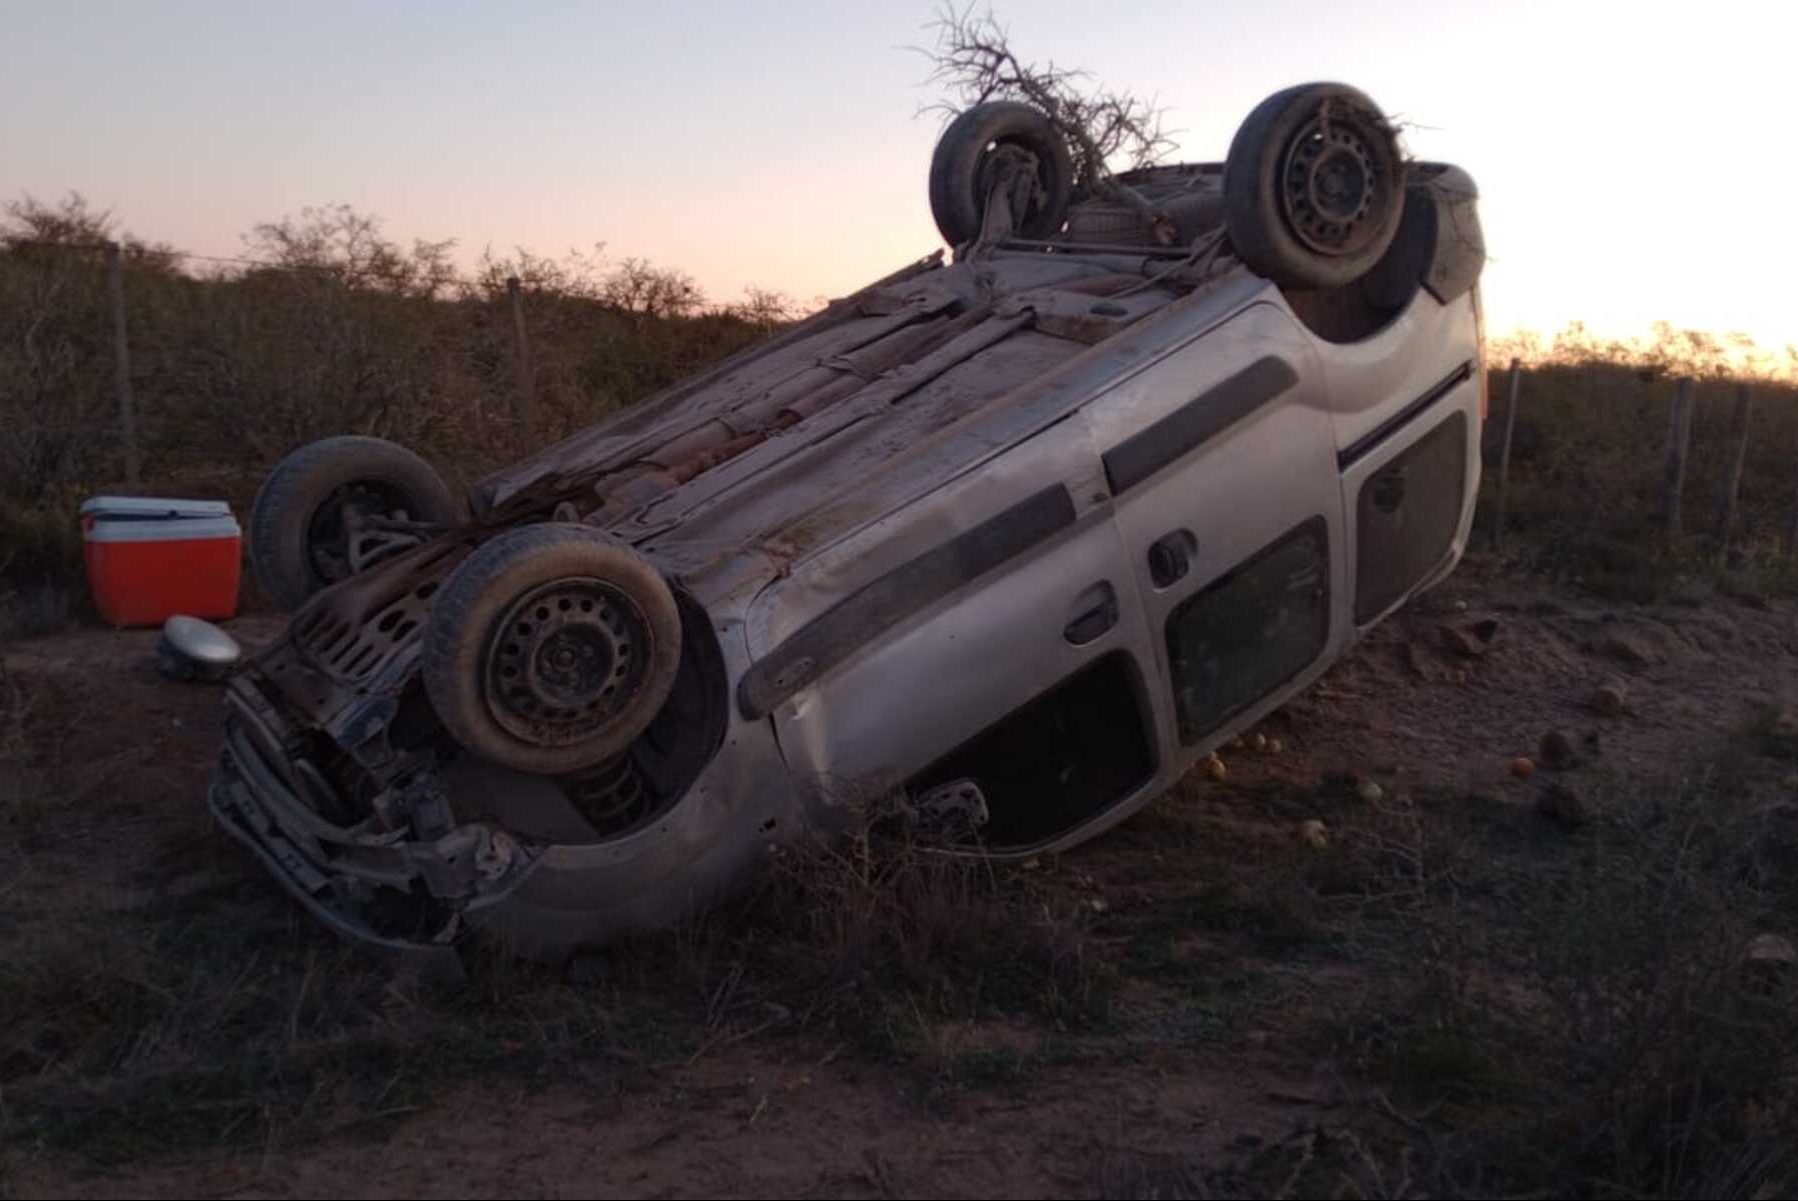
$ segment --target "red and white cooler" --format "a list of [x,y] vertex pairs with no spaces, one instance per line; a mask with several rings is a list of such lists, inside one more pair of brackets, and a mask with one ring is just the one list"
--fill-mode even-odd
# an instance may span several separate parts
[[241,571],[241,530],[227,502],[147,497],[94,497],[81,505],[86,571],[99,616],[114,626],[157,626],[176,614],[212,619],[227,619],[236,613]]

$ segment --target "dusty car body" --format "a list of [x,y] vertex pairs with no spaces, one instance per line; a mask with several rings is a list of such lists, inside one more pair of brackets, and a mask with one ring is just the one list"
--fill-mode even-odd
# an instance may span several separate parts
[[[1477,282],[1481,258],[1471,182],[1453,167],[1412,165],[1404,225],[1371,274],[1339,289],[1284,289],[1240,260],[1220,229],[1221,165],[1152,168],[1119,178],[1181,229],[1112,225],[1104,197],[1033,239],[1000,212],[947,263],[939,252],[865,288],[769,341],[478,484],[468,513],[305,600],[285,637],[229,681],[225,747],[209,799],[216,816],[325,924],[359,941],[448,966],[467,931],[483,931],[545,958],[677,920],[738,886],[775,841],[832,823],[870,792],[975,798],[980,851],[1016,857],[1069,847],[1128,817],[1202,757],[1312,682],[1369,626],[1454,568],[1474,510],[1484,392]],[[679,668],[653,716],[622,753],[578,772],[529,772],[472,752],[448,733],[420,672],[441,589],[489,541],[533,525],[625,546],[665,580],[679,612]],[[472,672],[507,664],[499,631]],[[594,625],[590,644],[618,657],[620,636]],[[547,634],[526,655],[574,658]]]

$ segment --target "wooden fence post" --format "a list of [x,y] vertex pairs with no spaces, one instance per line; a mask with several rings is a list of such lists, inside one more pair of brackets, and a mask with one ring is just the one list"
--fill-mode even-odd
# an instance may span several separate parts
[[[1795,486],[1793,495],[1792,504],[1785,533],[1785,552],[1788,557],[1798,556],[1798,486]],[[1798,462],[1798,458],[1791,461]]]
[[1499,491],[1496,518],[1493,531],[1493,546],[1495,550],[1501,548],[1507,519],[1509,466],[1520,391],[1520,361],[1514,357],[1511,361],[1505,421],[1500,457]]
[[1787,557],[1798,556],[1798,452],[1787,460],[1789,470],[1793,472],[1793,489],[1791,506],[1784,532],[1784,551]]
[[1747,383],[1738,383],[1735,392],[1730,431],[1730,455],[1723,492],[1719,500],[1716,535],[1720,553],[1727,550],[1736,515],[1740,483],[1745,461],[1748,438],[1752,393]]
[[134,398],[131,384],[123,278],[122,249],[118,242],[108,242],[105,248],[113,326],[116,372],[116,387],[121,435],[124,444],[127,482],[134,487],[140,483],[140,458],[136,427]]
[[1681,513],[1692,416],[1692,383],[1689,378],[1678,379],[1671,411],[1671,428],[1662,502],[1663,520],[1669,540],[1677,540],[1681,532]]
[[1787,557],[1798,556],[1798,453],[1794,453],[1787,461],[1788,469],[1793,475],[1793,489],[1791,506],[1784,534],[1784,551]]
[[506,282],[513,323],[516,382],[515,410],[519,420],[526,433],[534,433],[534,378],[522,302],[521,283],[518,277],[510,276]]

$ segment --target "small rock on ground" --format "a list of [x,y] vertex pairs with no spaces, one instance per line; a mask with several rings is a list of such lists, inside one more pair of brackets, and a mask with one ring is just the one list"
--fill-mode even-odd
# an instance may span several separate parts
[[1613,717],[1622,715],[1626,712],[1628,692],[1622,681],[1610,680],[1596,688],[1589,699],[1589,707],[1600,715]]
[[1538,749],[1538,758],[1543,765],[1553,769],[1564,769],[1576,765],[1578,757],[1572,739],[1564,732],[1558,729],[1550,729],[1542,735]]
[[1536,810],[1540,815],[1565,829],[1572,829],[1584,825],[1590,818],[1590,813],[1583,799],[1575,792],[1562,784],[1551,782],[1543,786],[1536,799]]
[[1469,658],[1483,656],[1497,637],[1501,625],[1496,618],[1485,617],[1474,620],[1445,624],[1440,627],[1440,635],[1444,645],[1448,650]]
[[1295,832],[1299,840],[1312,848],[1320,850],[1327,849],[1330,840],[1327,826],[1321,820],[1309,819],[1299,823]]
[[1775,990],[1790,976],[1798,962],[1798,950],[1789,939],[1774,933],[1762,933],[1750,940],[1743,955],[1741,966],[1745,984],[1753,991],[1770,993]]
[[1762,933],[1750,940],[1744,958],[1749,961],[1791,965],[1798,962],[1798,950],[1790,940],[1778,934]]
[[1621,631],[1616,631],[1607,635],[1601,645],[1602,652],[1612,658],[1632,666],[1641,667],[1652,665],[1658,660],[1654,652],[1640,637]]

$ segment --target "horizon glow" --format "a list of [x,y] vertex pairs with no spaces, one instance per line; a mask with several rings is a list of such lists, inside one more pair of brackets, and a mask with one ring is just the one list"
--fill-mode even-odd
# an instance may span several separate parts
[[[522,246],[554,258],[603,243],[610,259],[634,256],[691,273],[712,301],[730,302],[754,285],[806,302],[847,292],[939,246],[924,191],[938,120],[917,110],[944,98],[913,46],[930,43],[930,2],[733,5],[694,0],[647,9],[559,0],[505,7],[455,0],[425,5],[317,0],[302,12],[210,0],[42,5],[0,0],[0,201],[80,192],[132,234],[202,255],[243,255],[242,232],[310,205],[344,203],[380,217],[393,240],[456,238],[458,267]],[[1350,5],[1281,0],[1231,5],[1149,0],[1124,10],[1056,0],[998,7],[1020,57],[1084,67],[1106,85],[1155,97],[1179,146],[1172,161],[1221,160],[1237,123],[1264,95],[1296,81],[1332,78],[1359,86],[1403,123],[1414,155],[1460,163],[1479,182],[1490,260],[1482,283],[1490,333],[1555,332],[1577,321],[1602,338],[1644,337],[1654,324],[1750,337],[1765,351],[1798,343],[1790,290],[1798,255],[1776,224],[1777,205],[1798,193],[1798,170],[1786,148],[1785,48],[1798,32],[1798,17],[1783,6],[1724,0],[1704,6],[1527,0],[1500,7],[1449,0]]]

